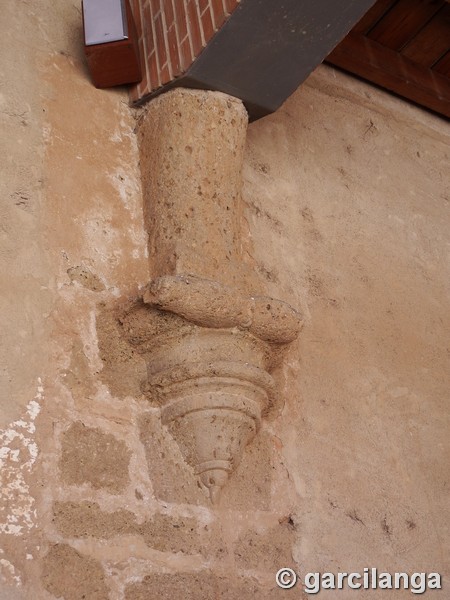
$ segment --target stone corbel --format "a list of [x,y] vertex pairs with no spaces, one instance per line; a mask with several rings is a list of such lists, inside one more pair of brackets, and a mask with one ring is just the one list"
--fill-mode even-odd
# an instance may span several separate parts
[[247,114],[241,101],[221,93],[176,89],[161,96],[150,103],[139,125],[139,137],[146,225],[149,237],[150,266],[153,278],[143,294],[143,301],[123,318],[123,326],[129,341],[146,359],[148,379],[144,389],[151,401],[161,407],[162,420],[178,444],[185,459],[215,503],[229,476],[238,466],[246,446],[254,437],[276,394],[275,383],[270,373],[283,355],[279,352],[297,337],[301,324],[299,314],[286,303],[266,296],[261,281],[244,261],[240,231],[241,219],[241,172],[247,125]]

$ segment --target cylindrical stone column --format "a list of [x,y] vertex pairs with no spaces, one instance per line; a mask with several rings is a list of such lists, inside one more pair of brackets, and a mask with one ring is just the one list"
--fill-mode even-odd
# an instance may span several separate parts
[[165,275],[193,274],[237,287],[242,284],[239,276],[241,254],[240,233],[241,205],[241,172],[248,120],[246,111],[241,101],[220,92],[174,89],[151,102],[139,127],[142,177],[146,225],[149,236],[149,252],[151,275],[155,278]]

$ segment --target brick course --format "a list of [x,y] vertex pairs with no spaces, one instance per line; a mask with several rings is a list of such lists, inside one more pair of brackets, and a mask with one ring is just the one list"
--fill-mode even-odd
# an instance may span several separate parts
[[184,73],[198,56],[214,35],[223,25],[238,5],[240,0],[131,0],[131,6],[135,18],[143,67],[143,80],[132,88],[130,93],[132,102],[137,103],[156,90]]

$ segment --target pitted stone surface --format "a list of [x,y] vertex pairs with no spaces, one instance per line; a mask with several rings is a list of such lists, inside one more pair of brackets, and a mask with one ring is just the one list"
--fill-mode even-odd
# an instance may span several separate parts
[[[260,426],[261,418],[274,403],[276,392],[269,372],[280,359],[279,347],[296,340],[301,322],[299,314],[286,303],[263,295],[263,285],[248,264],[241,239],[244,225],[241,196],[243,155],[247,123],[246,111],[240,101],[221,93],[178,89],[157,98],[150,106],[140,121],[139,134],[146,224],[149,236],[149,260],[153,278],[144,293],[143,300],[152,309],[145,313],[138,309],[142,320],[140,328],[143,344],[126,316],[123,321],[130,341],[145,355],[149,377],[146,391],[153,402],[161,405],[163,422],[179,445],[184,458],[197,476],[200,487],[208,493],[214,505],[219,502],[220,492],[241,461],[246,445],[252,441]],[[181,316],[183,325],[176,331]]]
[[105,488],[112,493],[118,493],[123,490],[129,481],[128,469],[130,457],[130,452],[125,443],[117,439],[109,433],[104,433],[100,429],[87,427],[79,421],[70,426],[67,431],[63,434],[60,467],[62,478],[66,483],[77,485],[88,483],[95,489]]
[[260,283],[243,261],[241,234],[243,223],[241,192],[242,186],[241,176],[248,118],[246,111],[241,101],[219,92],[206,92],[195,90],[176,89],[161,96],[150,103],[139,124],[138,135],[140,143],[142,177],[146,223],[149,234],[149,255],[152,277],[182,274],[198,275],[239,289],[260,288]]
[[45,589],[56,597],[66,600],[109,600],[109,595],[105,581],[105,574],[100,564],[92,558],[81,554],[65,543],[52,546],[44,558],[42,568],[42,582]]
[[224,576],[218,576],[211,572],[206,571],[198,573],[182,573],[162,575],[158,574],[146,576],[142,582],[132,584],[126,588],[125,600],[171,600],[175,598],[183,598],[183,600],[225,600],[251,600],[255,598],[263,600],[274,600],[285,597],[292,598],[302,598],[301,592],[288,593],[289,591],[277,589],[264,589],[254,580],[250,578],[239,577],[235,579],[231,579]]
[[[247,132],[240,241],[245,268],[209,277],[230,287],[249,282],[242,295],[279,297],[302,312],[306,327],[273,372],[279,394],[274,420],[265,421],[223,491],[221,503],[213,508],[160,417],[160,408],[141,393],[140,382],[147,377],[144,353],[157,350],[154,333],[192,334],[193,325],[171,312],[143,326],[140,310],[159,312],[143,303],[121,323],[125,310],[157,275],[148,267],[134,119],[123,90],[99,91],[92,86],[83,63],[78,0],[3,1],[2,6],[0,122],[1,215],[0,238],[2,365],[2,475],[6,483],[0,509],[9,533],[0,533],[0,600],[92,599],[99,593],[101,600],[204,597],[220,593],[228,600],[303,598],[299,586],[292,591],[274,589],[275,558],[269,543],[298,570],[352,570],[360,563],[409,572],[428,570],[450,573],[448,350],[450,275],[448,256],[448,126],[442,120],[330,68],[320,67],[277,113],[250,125]],[[124,442],[130,453],[127,484],[118,494],[107,488],[64,480],[59,466],[64,432],[74,421]],[[194,551],[166,525],[185,519],[209,528],[200,552]],[[157,548],[152,543],[155,514],[167,516]],[[94,468],[112,470],[108,453],[101,453]],[[146,346],[143,354],[127,341],[129,335]],[[145,534],[128,527],[152,522]],[[96,276],[105,288],[79,271],[78,266]],[[280,541],[291,519],[297,528]],[[65,552],[46,553],[60,544],[72,550]],[[412,598],[407,589],[398,597]]]

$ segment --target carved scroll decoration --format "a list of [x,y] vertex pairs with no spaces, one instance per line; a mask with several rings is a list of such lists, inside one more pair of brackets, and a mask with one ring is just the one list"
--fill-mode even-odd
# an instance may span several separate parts
[[241,239],[241,172],[247,124],[247,115],[241,101],[221,93],[176,89],[151,102],[139,128],[142,177],[149,245],[150,267],[154,277],[143,293],[142,303],[123,318],[123,327],[129,342],[146,358],[148,378],[144,389],[150,401],[161,406],[161,420],[178,444],[183,455],[214,503],[218,501],[220,491],[239,464],[246,446],[256,434],[265,415],[272,404],[276,390],[271,372],[282,356],[281,350],[297,337],[301,324],[299,314],[285,302],[264,295],[263,284],[244,260]]

